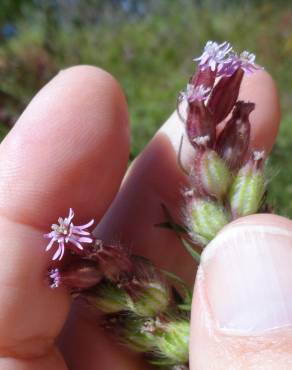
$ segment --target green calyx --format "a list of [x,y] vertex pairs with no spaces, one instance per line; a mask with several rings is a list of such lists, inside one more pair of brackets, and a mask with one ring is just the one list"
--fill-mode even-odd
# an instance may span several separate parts
[[215,151],[211,150],[207,150],[202,157],[200,165],[200,180],[205,191],[210,195],[215,197],[219,199],[223,198],[227,193],[232,180],[232,175],[225,162]]
[[156,281],[148,282],[135,299],[130,299],[128,302],[128,309],[135,313],[136,315],[144,317],[151,317],[155,316],[161,312],[163,312],[167,309],[169,302],[170,298],[169,294],[169,290],[164,283],[158,280]]
[[123,323],[121,330],[121,336],[122,342],[126,344],[131,349],[141,353],[151,351],[155,345],[155,338],[154,333],[156,326],[156,322],[154,318],[141,318],[130,315],[124,318]]
[[104,281],[106,282],[101,283],[97,286],[89,297],[87,297],[88,301],[96,308],[100,310],[105,313],[116,313],[127,309],[129,300],[129,296],[124,290],[120,288],[115,284],[108,281]]
[[265,180],[263,170],[255,168],[249,163],[241,169],[238,173],[231,187],[229,197],[232,213],[235,217],[240,217],[250,215],[257,212],[259,210],[265,190]]
[[189,344],[190,326],[189,322],[185,320],[175,321],[170,322],[166,325],[162,334],[158,337],[156,337],[156,345],[158,358],[155,362],[156,364],[171,365],[183,364],[188,362],[189,356]]
[[199,198],[194,198],[191,200],[190,211],[189,224],[190,232],[194,239],[197,239],[204,244],[206,244],[213,239],[216,235],[230,220],[229,214],[220,203],[212,200]]

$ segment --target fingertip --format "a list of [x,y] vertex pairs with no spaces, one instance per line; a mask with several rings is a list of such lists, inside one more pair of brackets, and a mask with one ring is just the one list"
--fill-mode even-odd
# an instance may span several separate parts
[[291,230],[292,232],[292,221],[289,219],[285,217],[275,214],[263,213],[265,214],[257,213],[259,214],[255,214],[239,218],[230,223],[219,232],[222,232],[231,228],[243,226],[259,226],[276,227],[274,226],[280,227],[283,229]]
[[96,67],[90,66],[75,66],[62,71],[54,78],[34,97],[0,147],[0,155],[1,159],[0,170],[2,181],[0,188],[0,208],[2,214],[21,222],[44,226],[64,212],[70,207],[74,207],[85,221],[94,214],[97,219],[102,215],[118,188],[126,169],[129,152],[129,139],[128,116],[126,100],[121,88],[115,79],[108,73]]
[[83,99],[84,95],[90,95],[93,101],[94,96],[98,95],[99,99],[104,98],[104,102],[108,99],[110,103],[115,103],[116,109],[120,109],[121,119],[113,122],[116,125],[129,131],[128,122],[128,114],[126,98],[121,86],[115,77],[105,70],[95,66],[89,65],[75,65],[62,70],[51,80],[50,84],[55,82],[55,80],[62,80],[62,83],[66,89],[70,83],[74,83],[80,94],[79,98]]
[[36,95],[0,147],[0,227],[2,234],[0,249],[3,257],[0,269],[1,292],[0,297],[0,354],[4,356],[41,356],[52,343],[60,331],[68,312],[71,300],[64,290],[51,291],[46,277],[49,256],[45,252],[45,242],[42,235],[59,216],[65,216],[71,206],[75,211],[79,221],[83,220],[87,222],[93,217],[98,221],[105,211],[118,190],[127,165],[129,140],[127,106],[121,89],[113,77],[98,68],[87,66],[76,66],[61,72]]
[[235,368],[272,370],[289,368],[292,363],[291,351],[292,347],[292,328],[291,281],[292,275],[290,266],[292,258],[292,222],[279,216],[273,215],[256,215],[243,218],[227,226],[206,248],[203,253],[201,263],[197,275],[192,311],[191,358],[191,369],[201,370]]

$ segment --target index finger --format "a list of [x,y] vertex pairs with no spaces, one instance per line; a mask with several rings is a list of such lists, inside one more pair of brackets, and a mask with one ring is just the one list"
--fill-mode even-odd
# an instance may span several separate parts
[[[127,163],[128,153],[128,141],[127,110],[124,97],[118,85],[110,75],[96,68],[83,66],[71,68],[60,73],[34,98],[0,148],[0,228],[1,232],[0,297],[0,356],[20,358],[24,361],[1,360],[5,369],[45,369],[48,364],[55,364],[54,368],[63,368],[64,364],[52,347],[55,338],[61,329],[69,308],[69,298],[64,290],[52,291],[43,280],[49,256],[44,253],[45,242],[42,235],[47,228],[58,216],[65,216],[69,207],[75,208],[81,219],[87,220],[94,214],[98,221],[117,191]],[[35,361],[27,360],[35,357],[39,359]]]

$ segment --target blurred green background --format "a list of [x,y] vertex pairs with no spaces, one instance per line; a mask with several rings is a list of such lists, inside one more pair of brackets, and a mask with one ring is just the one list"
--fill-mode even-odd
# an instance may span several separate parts
[[292,9],[289,1],[176,0],[45,0],[33,1],[1,0],[0,7],[0,134],[2,139],[32,97],[59,69],[72,65],[82,63],[91,64],[100,66],[116,76],[125,90],[128,100],[133,131],[131,154],[132,159],[140,152],[154,132],[174,108],[177,94],[184,86],[194,67],[191,61],[193,56],[197,56],[207,40],[230,41],[238,52],[245,49],[255,52],[259,63],[265,66],[277,82],[280,92],[283,115],[281,131],[269,163],[270,188],[270,200],[281,214],[292,217],[292,172],[289,161],[292,156]]

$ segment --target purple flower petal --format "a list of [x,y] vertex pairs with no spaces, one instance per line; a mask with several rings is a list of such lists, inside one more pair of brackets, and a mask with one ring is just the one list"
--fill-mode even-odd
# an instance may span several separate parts
[[94,219],[91,220],[91,221],[86,224],[79,226],[74,226],[77,227],[78,229],[82,229],[81,230],[89,227],[93,225],[94,221]]
[[45,239],[46,238],[50,238],[54,237],[55,233],[54,231],[51,232],[43,235]]
[[59,258],[60,261],[62,258],[63,258],[65,250],[65,246],[64,243],[61,243],[61,254]]
[[69,224],[72,220],[74,216],[74,212],[72,208],[69,209],[69,214],[67,219],[68,221]]
[[194,61],[198,61],[199,63],[200,68],[203,70],[209,67],[210,67],[212,71],[215,71],[217,67],[219,69],[220,65],[225,63],[226,59],[228,59],[230,53],[231,53],[232,49],[231,45],[226,42],[221,43],[223,44],[218,44],[217,42],[209,41],[205,45],[203,53],[200,57],[194,59]]
[[74,227],[73,234],[84,235],[89,235],[92,233],[82,230],[77,229],[79,228]]
[[78,249],[83,250],[83,246],[76,240],[72,239],[70,239],[70,242],[75,245]]
[[55,268],[57,269],[53,269],[49,272],[50,286],[53,290],[54,289],[59,287],[61,283],[61,277],[59,269]]
[[59,246],[57,250],[53,256],[52,259],[54,261],[58,259],[61,259],[59,258],[62,254],[62,248],[60,244],[59,245]]
[[93,239],[88,237],[81,237],[77,240],[80,242],[87,243],[92,243],[93,241]]
[[55,240],[53,237],[47,246],[45,250],[46,251],[50,250],[56,240]]

